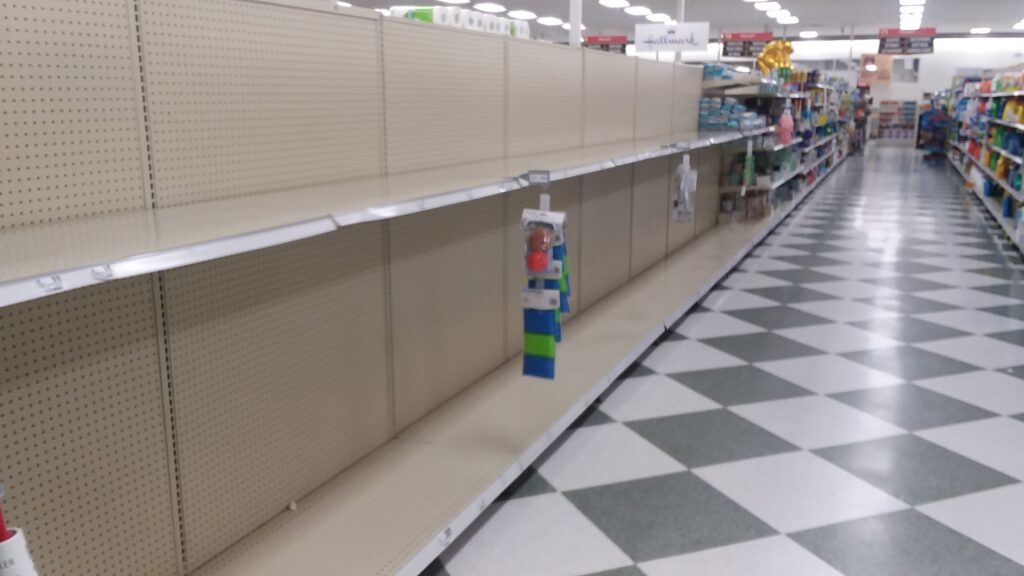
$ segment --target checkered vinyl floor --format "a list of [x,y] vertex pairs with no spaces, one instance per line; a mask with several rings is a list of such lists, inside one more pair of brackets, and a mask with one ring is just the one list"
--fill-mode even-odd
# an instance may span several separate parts
[[993,222],[960,189],[951,169],[925,167],[910,150],[877,148],[863,158],[852,158],[694,310],[625,375],[424,574],[432,576],[522,576],[577,575],[851,576],[1024,575],[1024,265]]

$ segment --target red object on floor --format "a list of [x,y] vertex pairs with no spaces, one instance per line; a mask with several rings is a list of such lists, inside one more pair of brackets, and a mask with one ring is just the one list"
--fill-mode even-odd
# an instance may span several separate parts
[[14,536],[14,533],[8,530],[4,517],[3,512],[2,505],[0,505],[0,543],[4,542],[8,540]]

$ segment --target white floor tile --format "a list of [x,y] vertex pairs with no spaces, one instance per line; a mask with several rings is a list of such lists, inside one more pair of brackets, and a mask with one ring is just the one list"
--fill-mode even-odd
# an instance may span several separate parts
[[999,414],[1012,415],[1024,412],[1024,380],[1000,372],[986,371],[978,371],[937,378],[915,381],[915,384],[977,406]]
[[816,348],[835,354],[899,346],[901,342],[881,335],[844,324],[824,324],[804,327],[776,330],[777,334]]
[[[911,260],[914,262],[944,268],[955,271],[967,271],[976,270],[995,267],[995,265],[990,262],[961,257],[949,256],[937,256],[933,257],[918,258]],[[949,246],[943,246],[945,249]]]
[[1024,564],[1024,484],[1011,485],[921,506],[918,509],[925,514],[957,531],[962,533],[1018,563]]
[[762,328],[729,315],[716,312],[704,312],[692,314],[677,328],[677,332],[690,338],[701,339],[756,333],[766,331]]
[[772,287],[789,285],[791,283],[769,276],[761,274],[749,272],[733,272],[723,283],[723,285],[730,288],[742,290]]
[[[819,394],[830,394],[862,389],[888,386],[904,383],[900,378],[871,368],[839,356],[823,355],[757,363],[756,367]],[[779,333],[784,335],[785,330]]]
[[694,473],[773,527],[783,533],[794,532],[908,508],[905,504],[847,472],[817,456],[806,452],[794,452],[778,455],[751,459],[695,469]]
[[788,538],[782,535],[639,564],[639,569],[647,576],[753,576],[842,576],[842,574]]
[[753,252],[754,255],[762,257],[783,257],[807,255],[807,251],[787,246],[761,246]]
[[852,264],[877,264],[885,261],[884,255],[878,253],[865,250],[846,250],[842,251],[820,253],[821,256]]
[[815,244],[817,241],[812,239],[803,237],[786,234],[776,236],[770,239],[769,243],[773,245],[784,246],[795,246]]
[[1024,480],[1024,422],[1009,418],[999,417],[916,432],[918,435],[930,441],[1016,478]]
[[659,374],[625,379],[601,405],[601,410],[621,422],[696,412],[720,408],[720,405],[674,380]]
[[832,399],[820,396],[812,396],[737,406],[729,408],[734,412],[794,444],[807,449],[813,449],[868,440],[902,434],[904,430]]
[[813,270],[839,277],[851,280],[864,280],[894,277],[900,274],[892,270],[877,267],[877,266],[858,264],[849,264],[847,265],[835,265],[819,267],[814,267]]
[[952,310],[948,311],[928,313],[915,315],[916,318],[960,330],[965,332],[977,334],[987,334],[1024,329],[1024,322],[1008,317],[977,310]]
[[791,307],[838,322],[853,322],[900,317],[899,313],[859,302],[847,300],[826,300],[791,304]]
[[[934,245],[926,245],[918,247],[922,251],[931,252],[945,256],[952,256],[965,257],[981,255],[989,253],[988,250],[970,246],[965,246],[954,244],[938,244]],[[978,239],[971,237],[964,238],[962,240],[973,241]]]
[[537,466],[538,471],[552,486],[561,491],[565,491],[684,471],[684,466],[624,425],[615,423],[577,428],[556,449],[543,458]]
[[1024,348],[1006,342],[983,336],[970,336],[915,344],[915,347],[939,354],[983,368],[992,369],[1008,368],[1021,365],[1024,361]]
[[746,260],[740,265],[740,269],[747,271],[757,272],[780,271],[797,269],[801,268],[794,264],[770,258],[751,258]]
[[688,340],[684,341],[672,341],[661,343],[642,363],[653,370],[662,374],[668,374],[728,367],[742,365],[746,363],[742,360],[696,341]]
[[950,270],[952,271],[933,272],[913,275],[918,278],[952,286],[968,288],[973,288],[998,285],[1008,283],[1007,280],[963,270]]
[[775,306],[779,306],[778,302],[746,292],[737,290],[724,290],[720,289],[712,292],[704,299],[703,306],[710,309],[718,311],[728,311]]
[[922,292],[915,293],[915,296],[963,308],[981,308],[1022,304],[1020,300],[978,290],[963,288]]
[[892,297],[902,294],[897,290],[863,282],[855,281],[830,281],[824,282],[803,284],[804,287],[840,298],[847,299],[859,299]]
[[479,522],[453,546],[442,554],[442,560],[450,576],[522,576],[528,574],[582,574],[607,570],[632,565],[632,561],[609,539],[567,500],[560,493],[517,499],[493,507],[493,515]]

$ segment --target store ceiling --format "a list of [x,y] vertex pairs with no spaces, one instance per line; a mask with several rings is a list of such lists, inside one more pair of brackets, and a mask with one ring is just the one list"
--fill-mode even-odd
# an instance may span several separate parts
[[[801,20],[799,24],[789,27],[788,34],[793,35],[802,30],[816,30],[822,35],[849,35],[852,31],[859,35],[876,34],[879,28],[899,27],[899,0],[775,0]],[[966,33],[971,27],[991,27],[994,33],[1013,32],[1012,25],[1024,18],[1024,0],[929,0],[925,6],[923,26],[938,28],[939,33]],[[773,31],[782,36],[784,29],[744,0],[686,0],[686,21],[710,21],[713,37],[724,31]],[[632,34],[634,24],[648,22],[645,18],[628,15],[620,9],[607,8],[598,4],[597,0],[584,0],[584,20],[588,34]],[[494,0],[510,9],[530,10],[541,16],[554,16],[568,21],[569,0]],[[677,0],[632,0],[632,4],[646,6],[654,11],[676,16]],[[566,32],[556,27],[547,27],[532,23],[533,36],[563,42],[567,37]],[[382,8],[409,3],[402,0],[349,0],[359,7]],[[439,4],[436,0],[423,5]],[[1024,34],[1020,40],[1024,50]]]

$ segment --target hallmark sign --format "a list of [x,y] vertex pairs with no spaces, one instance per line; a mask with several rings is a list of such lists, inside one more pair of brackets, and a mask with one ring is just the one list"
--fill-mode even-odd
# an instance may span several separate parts
[[709,22],[697,22],[672,25],[660,24],[637,24],[635,28],[634,43],[638,52],[706,52],[709,40],[710,28]]

